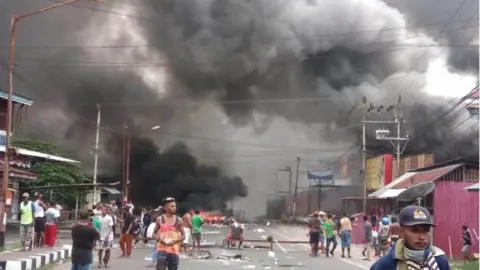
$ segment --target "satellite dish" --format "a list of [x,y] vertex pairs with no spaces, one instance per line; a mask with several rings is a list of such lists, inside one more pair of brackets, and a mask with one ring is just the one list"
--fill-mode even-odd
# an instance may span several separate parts
[[399,194],[397,198],[398,201],[411,202],[415,201],[420,198],[422,198],[426,196],[432,192],[435,188],[435,183],[430,182],[428,183],[423,183],[415,185],[407,189]]

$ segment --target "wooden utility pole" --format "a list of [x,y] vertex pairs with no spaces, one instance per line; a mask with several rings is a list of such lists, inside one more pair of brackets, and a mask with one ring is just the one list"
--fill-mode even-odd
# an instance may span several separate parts
[[297,193],[298,189],[298,181],[299,173],[300,159],[301,158],[297,157],[297,161],[296,176],[294,192],[293,212],[293,214],[292,216],[294,217],[296,212]]

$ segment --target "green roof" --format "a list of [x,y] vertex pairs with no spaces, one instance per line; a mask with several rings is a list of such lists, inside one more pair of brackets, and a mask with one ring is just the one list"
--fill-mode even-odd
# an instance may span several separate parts
[[[27,97],[19,95],[13,94],[12,100],[13,102],[25,105],[30,106],[33,104],[33,99],[31,99]],[[8,92],[6,92],[0,89],[0,98],[5,100],[8,99]]]

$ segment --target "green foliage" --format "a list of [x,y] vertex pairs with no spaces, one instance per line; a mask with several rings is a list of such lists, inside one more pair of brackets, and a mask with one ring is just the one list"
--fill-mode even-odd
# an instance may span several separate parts
[[[83,183],[83,181],[87,180],[80,167],[76,164],[47,160],[46,159],[31,157],[32,167],[28,170],[38,175],[38,179],[35,181],[25,181],[23,185],[31,188],[30,191],[39,191],[44,193],[46,199],[50,200],[50,194],[52,195],[52,200],[58,203],[67,205],[71,208],[75,206],[76,196],[79,192],[83,193],[84,192],[77,187],[67,187],[54,189],[51,193],[50,190],[42,189],[41,188],[37,189],[34,187],[49,186],[53,186],[63,184],[76,184]],[[64,156],[66,155],[60,155],[56,146],[51,143],[31,139],[21,138],[15,138],[12,146],[40,152],[47,154]]]

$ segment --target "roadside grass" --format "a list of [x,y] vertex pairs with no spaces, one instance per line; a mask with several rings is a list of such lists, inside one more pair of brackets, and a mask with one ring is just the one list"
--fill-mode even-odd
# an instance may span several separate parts
[[453,270],[457,269],[458,270],[478,270],[480,266],[479,263],[479,261],[470,262],[465,264],[463,262],[459,261],[453,261],[455,262],[451,262],[451,267]]

